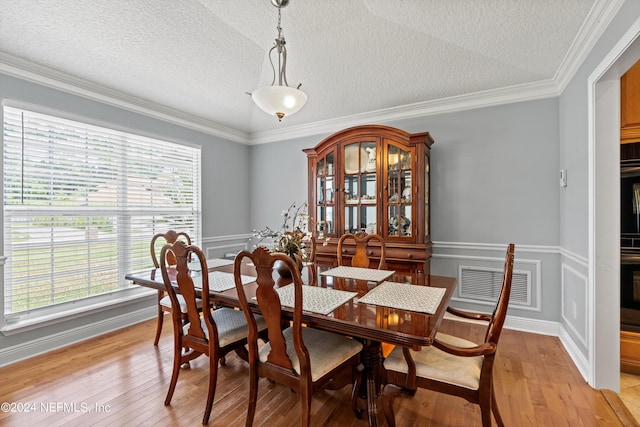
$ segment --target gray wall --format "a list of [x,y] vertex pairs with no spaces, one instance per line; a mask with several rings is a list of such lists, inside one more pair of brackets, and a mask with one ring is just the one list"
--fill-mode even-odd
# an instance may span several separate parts
[[[558,206],[558,105],[555,99],[527,102],[440,115],[386,124],[411,132],[429,131],[435,140],[432,150],[432,240],[452,242],[505,243],[512,241],[532,245],[557,245],[559,237]],[[251,147],[251,168],[255,173],[251,176],[252,213],[250,221],[253,227],[263,224],[279,226],[279,213],[295,200],[307,200],[307,162],[302,149],[313,147],[328,135],[293,140]]]
[[436,142],[432,148],[432,241],[453,242],[502,243],[511,242],[528,245],[557,245],[558,241],[558,128],[557,99],[547,99],[438,115],[397,123],[398,127],[414,132],[421,128],[430,132]]
[[250,186],[251,210],[250,221],[251,229],[260,229],[267,226],[277,230],[282,224],[282,211],[287,209],[294,202],[298,204],[307,201],[308,176],[307,169],[307,159],[303,149],[314,147],[323,137],[319,136],[302,138],[295,140],[258,145],[250,147]]
[[[244,234],[249,227],[249,179],[247,173],[249,162],[249,148],[244,145],[224,140],[202,133],[84,98],[66,93],[23,80],[0,74],[0,99],[33,104],[97,121],[104,125],[178,142],[200,145],[202,149],[202,232],[204,237]],[[0,334],[0,365],[94,335],[118,328],[155,315],[156,297],[152,296],[122,305],[23,333],[7,336]],[[3,283],[4,272],[0,276],[0,283]]]
[[[411,132],[429,131],[435,140],[431,158],[432,224],[432,239],[435,243],[432,273],[458,277],[459,264],[501,269],[507,242],[516,243],[516,268],[532,273],[532,306],[525,310],[511,309],[510,315],[559,322],[560,298],[558,251],[559,234],[558,125],[558,98],[547,99],[431,116],[386,124]],[[255,173],[251,178],[252,212],[251,227],[280,226],[280,212],[292,202],[307,200],[307,162],[302,149],[315,147],[327,134],[251,147],[251,168]],[[487,311],[492,307],[459,301],[455,305]]]

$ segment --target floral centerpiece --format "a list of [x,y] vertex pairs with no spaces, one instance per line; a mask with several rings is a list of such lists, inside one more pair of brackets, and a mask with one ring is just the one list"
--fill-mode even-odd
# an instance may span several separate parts
[[307,201],[298,206],[295,202],[290,205],[288,209],[282,211],[283,221],[281,228],[277,231],[267,227],[260,230],[253,230],[252,235],[257,241],[254,246],[267,246],[263,243],[269,239],[274,245],[269,249],[273,252],[280,252],[286,254],[291,257],[299,268],[302,268],[304,262],[309,261],[311,249],[308,245],[310,243],[311,233],[308,229],[308,225],[309,217],[307,211]]

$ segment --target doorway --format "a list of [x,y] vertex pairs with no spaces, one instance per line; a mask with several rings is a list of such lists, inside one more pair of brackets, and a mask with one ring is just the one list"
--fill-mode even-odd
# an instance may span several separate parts
[[620,389],[620,286],[620,197],[620,78],[640,57],[640,19],[638,19],[588,78],[588,141],[589,185],[588,189],[589,233],[588,249],[589,269],[588,299],[589,359],[591,371],[590,386],[599,389],[611,389],[618,393]]

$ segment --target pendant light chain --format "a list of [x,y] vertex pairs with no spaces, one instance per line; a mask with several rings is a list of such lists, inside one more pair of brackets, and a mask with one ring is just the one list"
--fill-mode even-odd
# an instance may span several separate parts
[[285,45],[286,43],[283,35],[283,31],[281,25],[281,7],[278,7],[278,26],[277,24],[278,36],[275,41],[277,49],[278,55],[278,83],[281,87],[283,85],[289,86],[286,77],[286,49]]

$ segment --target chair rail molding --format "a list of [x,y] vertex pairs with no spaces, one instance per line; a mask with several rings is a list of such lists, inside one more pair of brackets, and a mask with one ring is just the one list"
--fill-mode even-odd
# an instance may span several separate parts
[[202,237],[202,244],[206,243],[223,242],[242,239],[246,240],[250,239],[253,235],[252,233],[243,233],[245,234],[231,235],[222,236]]
[[[516,251],[523,252],[539,253],[558,254],[570,259],[586,268],[588,267],[588,258],[571,251],[561,246],[547,245],[535,245],[517,244]],[[446,249],[469,250],[480,250],[503,251],[506,244],[483,243],[467,242],[458,242],[432,241],[434,249]]]
[[228,256],[229,254],[234,253],[247,249],[247,245],[252,236],[251,232],[244,234],[221,236],[203,237],[202,239],[201,248],[208,259],[218,257],[223,258]]

